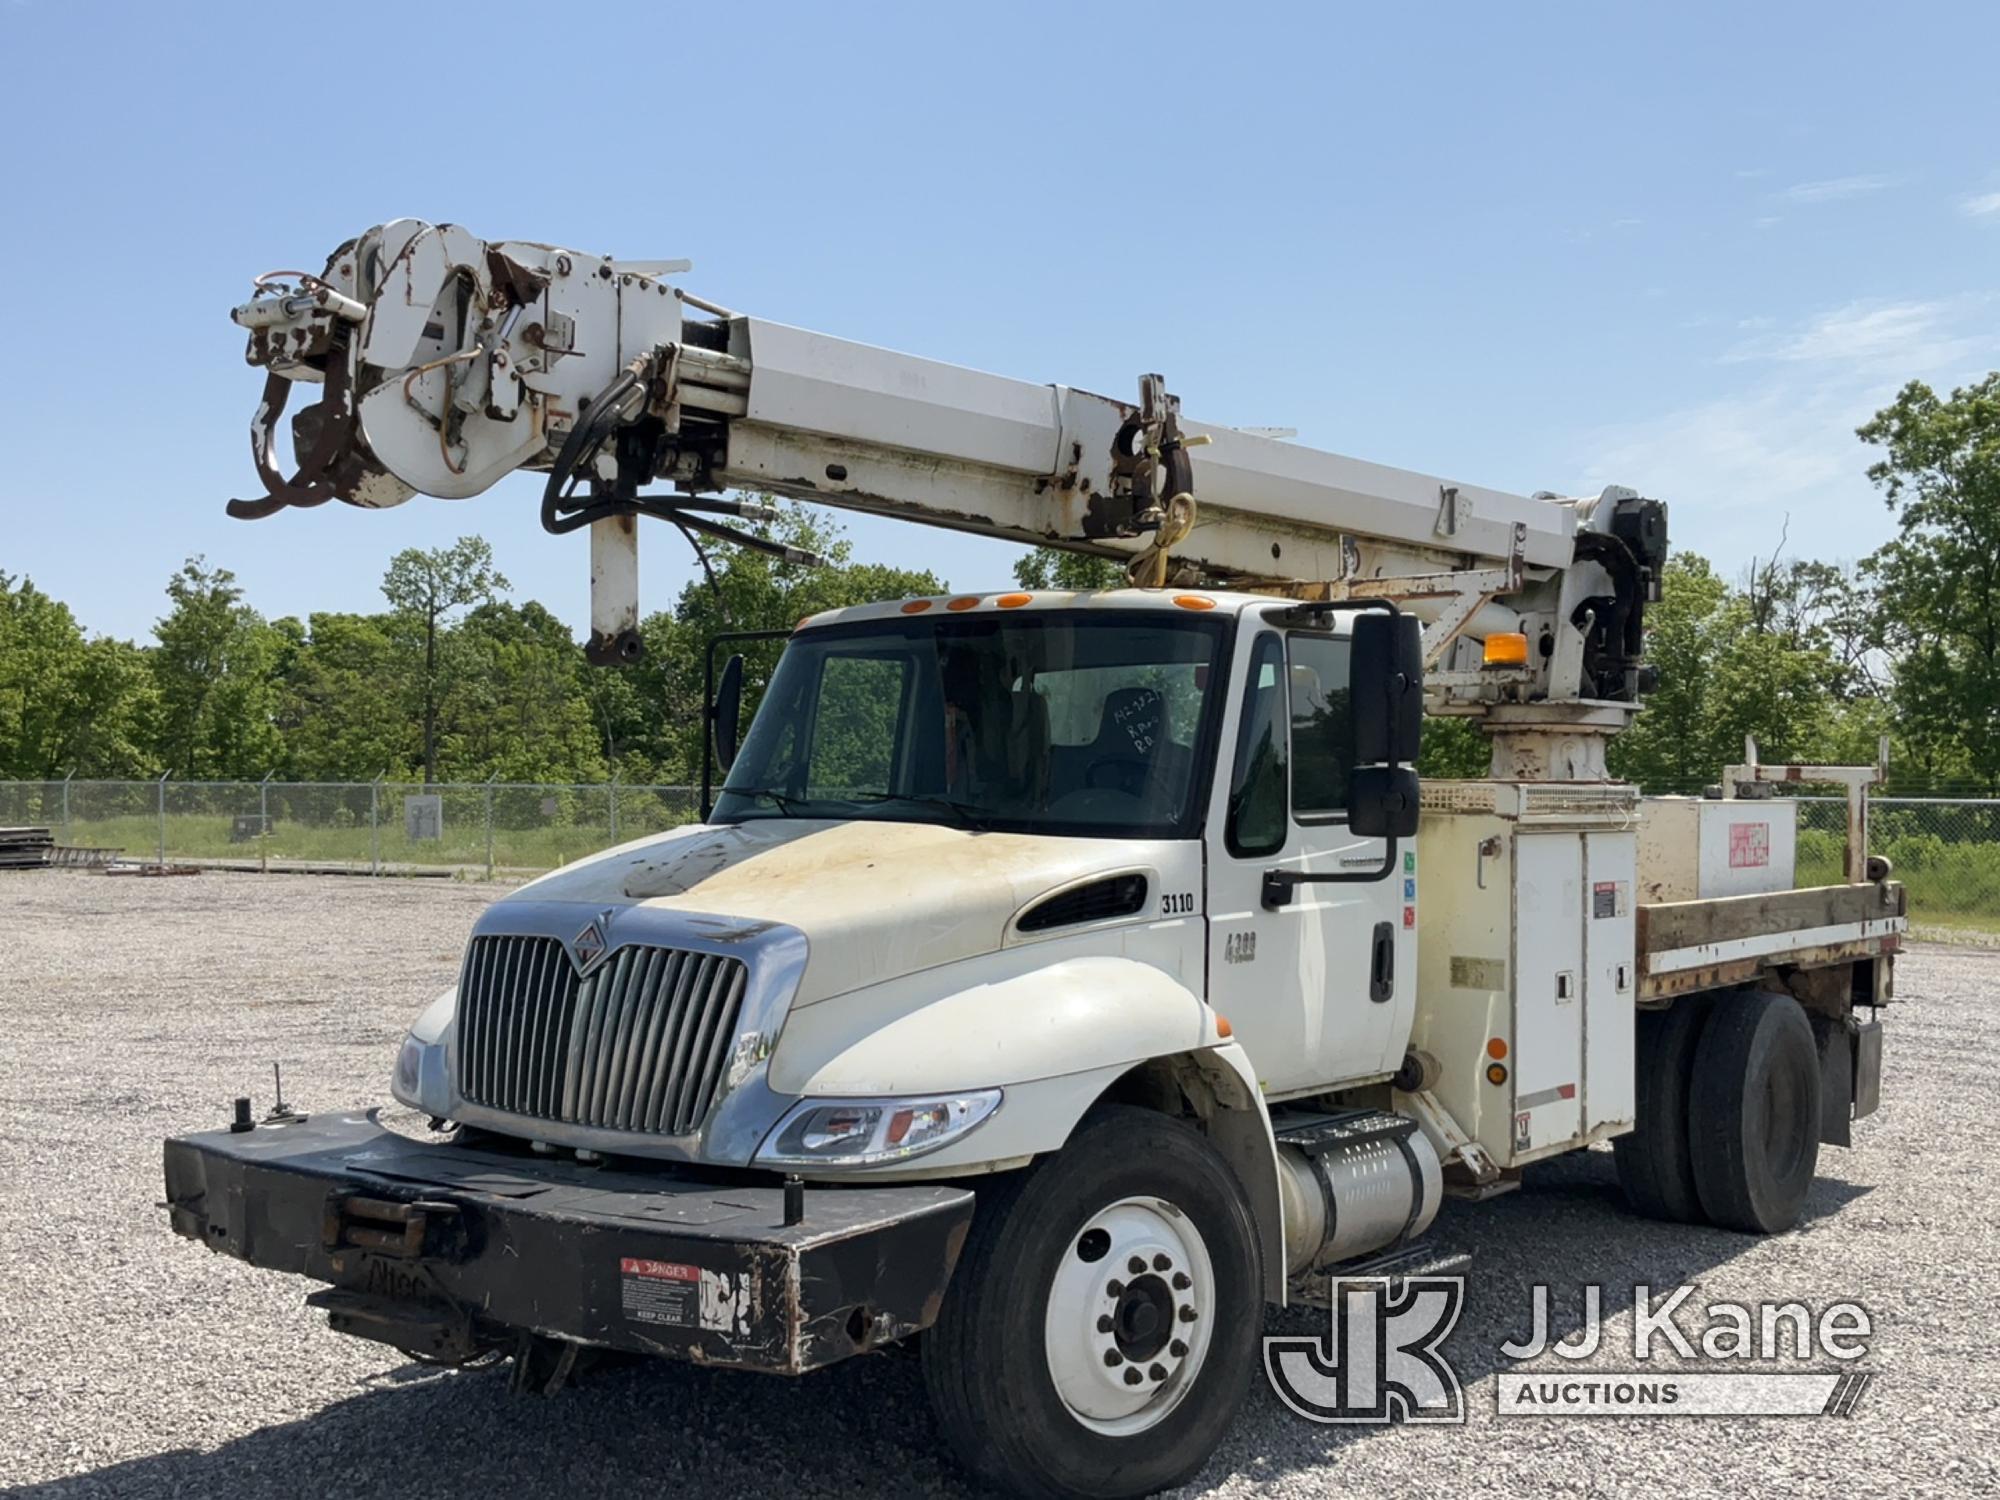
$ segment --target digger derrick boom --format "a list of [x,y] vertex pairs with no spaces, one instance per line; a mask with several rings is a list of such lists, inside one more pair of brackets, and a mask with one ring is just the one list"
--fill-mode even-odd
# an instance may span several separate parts
[[[1619,705],[1627,718],[1642,692],[1638,628],[1665,558],[1664,507],[1616,487],[1589,498],[1525,497],[1335,455],[1243,431],[1184,420],[1159,375],[1142,376],[1136,402],[998,376],[740,315],[674,286],[682,262],[627,262],[531,242],[484,242],[457,227],[403,219],[379,225],[336,249],[320,273],[268,273],[233,317],[251,333],[247,360],[269,371],[251,437],[265,496],[229,507],[247,519],[334,498],[376,509],[420,494],[466,499],[519,469],[547,474],[541,518],[549,531],[592,530],[592,660],[627,660],[637,653],[636,515],[659,515],[696,534],[785,552],[779,545],[728,523],[767,514],[726,492],[761,491],[998,538],[1127,560],[1136,583],[1243,588],[1314,601],[1388,599],[1426,619],[1425,654],[1434,709],[1482,714],[1497,704]],[[293,382],[321,383],[323,398],[292,418],[298,473],[286,479],[275,465],[275,426]],[[1522,665],[1486,666],[1478,642],[1498,632],[1523,632],[1533,647]]]

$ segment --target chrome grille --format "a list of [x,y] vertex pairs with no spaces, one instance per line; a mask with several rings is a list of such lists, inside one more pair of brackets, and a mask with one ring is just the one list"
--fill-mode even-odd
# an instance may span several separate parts
[[722,1084],[747,981],[747,966],[737,958],[671,948],[632,945],[618,948],[581,981],[562,943],[547,937],[483,936],[473,940],[462,974],[457,1018],[461,1091],[468,1102],[510,1113],[584,1126],[682,1136],[699,1127]]

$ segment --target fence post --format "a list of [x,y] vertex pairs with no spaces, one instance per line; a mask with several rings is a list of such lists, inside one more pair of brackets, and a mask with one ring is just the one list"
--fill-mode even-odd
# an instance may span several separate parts
[[609,785],[609,827],[610,843],[614,846],[619,843],[618,808],[618,796],[619,772],[614,770]]
[[483,793],[485,846],[486,850],[486,879],[490,882],[494,877],[494,825],[493,821],[494,787],[497,777],[497,771],[490,776]]
[[163,773],[156,783],[158,816],[158,835],[157,864],[163,870],[166,864],[166,828],[165,785],[171,774],[170,770]]
[[66,774],[62,784],[61,805],[62,844],[68,845],[73,842],[70,830],[70,784],[74,774],[73,770]]
[[371,875],[380,876],[380,838],[379,815],[380,790],[386,771],[370,783],[371,801]]
[[260,853],[260,870],[268,873],[268,841],[269,825],[268,802],[268,784],[275,772],[268,772],[260,783],[259,843]]

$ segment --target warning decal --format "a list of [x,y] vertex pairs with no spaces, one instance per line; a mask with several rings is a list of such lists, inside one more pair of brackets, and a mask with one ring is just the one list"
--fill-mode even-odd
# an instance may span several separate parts
[[1729,828],[1729,864],[1730,868],[1764,867],[1770,864],[1770,825],[1766,822],[1732,823]]
[[621,1261],[621,1305],[625,1318],[635,1322],[679,1326],[694,1326],[700,1304],[702,1271],[691,1265],[625,1257]]
[[1627,910],[1626,895],[1626,885],[1623,881],[1594,882],[1592,890],[1592,919],[1609,918],[1623,916]]

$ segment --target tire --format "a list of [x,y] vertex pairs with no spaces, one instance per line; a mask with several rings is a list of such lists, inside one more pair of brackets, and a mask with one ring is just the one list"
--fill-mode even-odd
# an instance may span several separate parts
[[1697,1191],[1707,1217],[1720,1227],[1767,1235],[1794,1227],[1816,1169],[1820,1115],[1820,1071],[1812,1027],[1804,1009],[1789,995],[1749,991],[1718,1002],[1697,1046],[1690,1102],[1690,1139]]
[[1063,1148],[1010,1181],[982,1190],[970,1235],[922,1354],[926,1387],[943,1434],[968,1471],[1004,1492],[1028,1496],[1129,1497],[1180,1484],[1202,1467],[1233,1421],[1255,1375],[1263,1305],[1261,1256],[1250,1203],[1241,1184],[1205,1137],[1187,1124],[1146,1109],[1109,1105],[1090,1114]]
[[1705,1216],[1696,1186],[1689,1128],[1689,1098],[1696,1053],[1710,1010],[1710,995],[1697,994],[1683,997],[1666,1010],[1639,1012],[1635,1042],[1635,1130],[1614,1140],[1614,1155],[1619,1179],[1632,1210],[1646,1217],[1678,1223],[1700,1223]]

